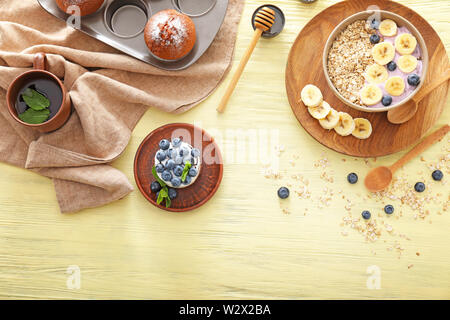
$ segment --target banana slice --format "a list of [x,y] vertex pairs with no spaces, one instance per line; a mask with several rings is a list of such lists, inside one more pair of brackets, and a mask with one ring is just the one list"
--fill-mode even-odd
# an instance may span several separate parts
[[393,36],[397,34],[397,25],[394,21],[389,19],[385,19],[380,23],[379,28],[380,33],[385,36]]
[[315,107],[308,107],[308,110],[312,117],[316,119],[324,119],[329,113],[331,109],[331,107],[326,101],[322,101],[322,102],[319,106]]
[[417,58],[411,55],[403,55],[401,56],[400,56],[397,63],[400,70],[406,73],[409,73],[415,70],[417,66],[418,63]]
[[416,48],[417,42],[416,38],[412,35],[408,33],[404,33],[397,36],[395,40],[395,47],[398,52],[403,55],[408,55],[414,52],[415,48]]
[[388,74],[387,69],[383,66],[377,64],[373,64],[368,67],[365,73],[365,78],[368,82],[375,83],[379,83],[383,82],[388,79]]
[[377,64],[381,65],[385,65],[394,59],[395,55],[395,49],[393,45],[391,43],[387,42],[383,42],[376,44],[372,49],[372,54],[373,58]]
[[335,109],[331,108],[329,113],[328,114],[324,119],[320,119],[319,122],[321,126],[325,129],[331,130],[331,129],[335,128],[338,123],[340,118],[339,114]]
[[354,120],[355,126],[354,131],[353,129],[352,135],[359,139],[366,139],[371,136],[372,130],[371,122],[364,118],[355,118]]
[[301,99],[306,106],[309,107],[315,107],[319,106],[322,102],[323,101],[323,97],[321,92],[319,88],[311,84],[308,84],[302,89],[301,94]]
[[404,91],[405,87],[405,83],[402,77],[398,76],[395,76],[388,79],[385,84],[385,88],[388,93],[393,96],[397,96],[401,95]]
[[342,136],[346,136],[351,135],[355,128],[355,123],[352,117],[347,113],[343,112],[339,112],[339,119],[338,123],[334,128],[335,132]]
[[369,84],[364,87],[363,88],[360,93],[361,101],[366,105],[371,106],[369,105],[374,105],[381,101],[382,97],[382,91],[377,85],[373,84]]

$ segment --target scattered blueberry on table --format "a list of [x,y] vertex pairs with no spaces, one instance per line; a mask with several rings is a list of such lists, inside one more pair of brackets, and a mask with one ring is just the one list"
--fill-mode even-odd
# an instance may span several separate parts
[[387,69],[390,71],[395,71],[397,67],[397,64],[393,61],[389,62],[387,65]]
[[289,189],[285,187],[281,187],[279,188],[277,193],[278,193],[279,198],[284,199],[285,199],[289,197]]
[[432,173],[432,177],[435,181],[439,181],[442,180],[443,176],[443,175],[442,171],[438,170],[434,170]]
[[391,105],[392,101],[392,97],[389,95],[385,95],[382,97],[382,101],[381,101],[384,106],[388,106]]
[[159,182],[157,181],[153,181],[155,182],[152,182],[150,187],[151,191],[151,192],[156,193],[160,191],[161,190],[161,186]]
[[412,86],[418,86],[420,83],[420,77],[416,74],[412,74],[408,76],[407,80],[408,84],[410,84]]
[[386,205],[384,208],[385,213],[388,214],[392,214],[394,211],[394,207],[391,205]]
[[350,184],[354,184],[358,181],[358,177],[356,173],[350,173],[349,175],[348,173],[347,179]]
[[423,192],[425,189],[425,184],[422,182],[417,182],[414,186],[415,191],[419,192]]
[[364,210],[363,212],[362,210],[362,217],[367,220],[370,219],[371,215],[371,214],[368,210]]
[[372,34],[370,37],[370,42],[373,44],[377,44],[381,40],[379,35],[377,34]]

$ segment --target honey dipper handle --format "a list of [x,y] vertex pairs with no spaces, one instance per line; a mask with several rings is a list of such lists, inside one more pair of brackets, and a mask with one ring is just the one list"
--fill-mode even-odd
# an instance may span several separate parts
[[263,31],[262,29],[256,28],[253,37],[246,51],[241,59],[240,63],[230,83],[229,84],[227,89],[217,109],[218,112],[222,113],[225,109],[230,98],[234,90],[243,71],[253,51]]
[[430,83],[422,87],[418,93],[413,97],[413,99],[416,103],[420,101],[433,90],[440,85],[446,81],[450,80],[450,68],[448,68],[444,73],[436,78]]
[[439,129],[434,132],[424,139],[412,149],[390,167],[391,171],[393,173],[400,168],[409,161],[414,158],[420,154],[429,147],[445,136],[450,130],[450,125],[444,125]]

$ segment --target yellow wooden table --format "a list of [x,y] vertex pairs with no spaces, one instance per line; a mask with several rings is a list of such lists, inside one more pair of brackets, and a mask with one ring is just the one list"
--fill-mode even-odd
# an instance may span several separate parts
[[[315,15],[336,1],[318,0],[314,5],[304,5],[296,0],[271,1],[284,10],[287,20],[284,32],[276,38],[259,42],[225,114],[219,115],[215,109],[230,78],[209,98],[191,111],[181,115],[168,115],[153,109],[140,121],[125,152],[113,165],[123,171],[133,183],[133,157],[140,142],[151,130],[170,122],[196,122],[218,138],[226,160],[223,181],[218,193],[204,206],[190,213],[178,214],[164,212],[149,204],[137,190],[122,200],[103,207],[66,215],[60,215],[51,181],[25,170],[0,163],[0,298],[121,298],[180,299],[351,298],[450,298],[450,251],[449,166],[443,160],[444,182],[432,182],[430,166],[435,165],[441,157],[449,157],[450,141],[448,136],[398,173],[405,185],[424,180],[428,189],[415,200],[427,198],[420,213],[407,199],[379,200],[368,195],[361,180],[371,166],[394,162],[402,153],[376,159],[357,159],[340,155],[320,145],[305,132],[294,117],[285,95],[284,72],[289,49],[299,31]],[[245,135],[256,131],[273,133],[285,150],[279,152],[279,178],[266,178],[268,169],[260,162],[252,164],[229,156],[240,152],[232,142],[234,133]],[[447,0],[410,0],[401,2],[423,15],[437,31],[449,51],[450,47],[449,20],[450,6]],[[267,1],[247,0],[239,30],[235,60],[241,57],[252,34],[249,21],[254,9]],[[357,231],[365,222],[354,222],[364,208],[370,210],[380,232],[375,241],[366,241],[367,230]],[[283,185],[291,185],[291,198],[283,203],[277,199],[276,190]],[[359,173],[360,181],[355,186],[346,183],[346,175],[353,171]],[[435,128],[450,121],[449,100],[447,107]],[[392,203],[397,211],[388,218],[382,209],[385,203]]]

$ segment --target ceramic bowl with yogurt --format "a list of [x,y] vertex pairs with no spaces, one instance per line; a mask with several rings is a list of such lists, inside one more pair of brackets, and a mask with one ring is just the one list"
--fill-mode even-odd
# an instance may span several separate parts
[[[343,20],[331,33],[326,43],[323,53],[322,63],[327,83],[337,97],[347,105],[355,109],[367,112],[381,112],[391,110],[402,105],[414,97],[423,84],[426,76],[428,64],[428,52],[423,38],[419,32],[409,21],[398,15],[391,12],[379,10],[373,11],[365,11],[357,13]],[[349,26],[360,20],[365,20],[370,25],[374,24],[373,30],[370,32],[379,36],[380,40],[377,44],[371,42],[370,46],[372,47],[384,42],[391,44],[395,51],[392,61],[396,64],[396,69],[388,68],[388,64],[381,64],[383,73],[387,73],[383,81],[375,83],[371,83],[364,75],[365,80],[356,84],[356,90],[359,95],[358,99],[361,99],[362,90],[369,85],[373,85],[379,88],[383,97],[389,97],[393,100],[387,105],[380,100],[378,103],[366,104],[361,101],[356,99],[353,94],[349,99],[349,95],[338,86],[334,75],[330,73],[328,66],[330,57],[330,52],[336,44],[334,42]],[[417,42],[414,51],[408,54],[412,56],[417,60],[417,64],[414,70],[402,71],[399,67],[399,59],[405,54],[401,54],[397,49],[395,42],[396,38],[403,34],[410,34]],[[386,83],[390,78],[402,78],[404,85],[404,89],[402,93],[397,95],[389,94]],[[397,28],[395,34],[388,36],[382,34],[379,29],[379,24],[385,20],[391,20],[395,22]],[[421,81],[413,85],[409,83],[408,78],[413,75],[417,75]],[[355,62],[350,60],[348,61],[343,61],[342,65],[353,65]],[[365,75],[368,65],[358,71]],[[366,48],[370,53],[373,48]],[[357,61],[356,68],[358,67]]]

